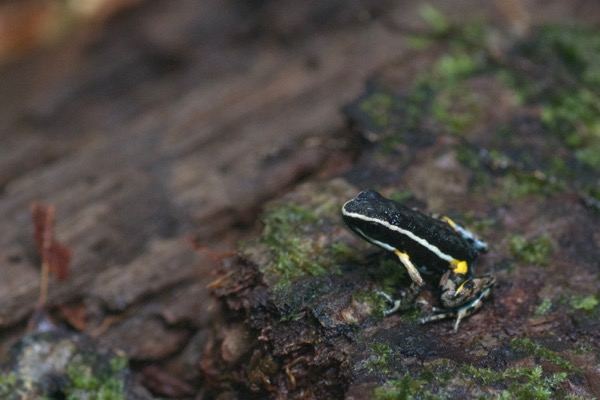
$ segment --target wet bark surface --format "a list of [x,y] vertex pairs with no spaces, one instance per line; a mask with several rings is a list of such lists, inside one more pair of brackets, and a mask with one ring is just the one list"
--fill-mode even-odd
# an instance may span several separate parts
[[[447,86],[430,88],[444,107],[432,109],[410,100],[421,72],[434,70],[453,43],[460,25],[435,26],[435,14],[424,23],[418,2],[291,2],[195,4],[149,1],[140,3],[73,38],[3,66],[0,76],[0,216],[4,232],[0,241],[0,336],[4,355],[23,334],[37,303],[40,277],[28,205],[35,200],[56,205],[56,236],[72,250],[73,261],[67,281],[52,281],[46,308],[57,326],[89,336],[102,351],[124,350],[136,377],[155,395],[178,397],[252,396],[257,397],[359,398],[388,395],[388,388],[410,395],[427,390],[443,398],[498,393],[520,383],[538,390],[598,397],[598,308],[598,239],[594,163],[583,150],[592,139],[573,144],[551,135],[537,104],[518,105],[514,88],[491,73],[455,78],[468,100]],[[419,310],[380,317],[385,302],[370,295],[382,287],[401,292],[408,282],[395,261],[352,236],[339,219],[339,206],[365,187],[378,187],[413,206],[461,217],[476,226],[492,250],[478,261],[477,273],[492,272],[499,281],[491,300],[454,335],[448,322],[418,325]],[[490,21],[483,30],[516,31],[521,35],[483,46],[484,55],[499,65],[509,64],[524,77],[549,87],[557,67],[552,57],[536,71],[526,40],[535,41],[535,23],[568,18],[597,25],[597,6],[591,2],[531,2],[525,8],[487,3],[477,11],[466,1],[439,8],[449,21],[467,21],[483,13]],[[435,303],[437,282],[432,281],[421,297]],[[553,164],[558,156],[575,175],[561,175]],[[433,40],[430,48],[416,51],[414,38]],[[477,366],[479,379],[466,388],[467,375]],[[455,377],[444,382],[426,379],[432,374]],[[523,188],[523,181],[538,183],[539,191]],[[446,76],[428,75],[432,82],[445,82]],[[286,269],[277,266],[307,259]],[[555,81],[573,88],[579,83]],[[508,125],[510,133],[496,133]]]

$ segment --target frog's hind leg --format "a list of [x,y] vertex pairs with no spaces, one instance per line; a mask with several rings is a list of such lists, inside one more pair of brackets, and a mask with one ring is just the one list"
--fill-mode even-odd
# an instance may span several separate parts
[[439,219],[445,222],[453,228],[461,237],[469,242],[473,248],[480,252],[484,253],[488,251],[488,244],[477,237],[471,232],[448,217],[444,215],[439,216],[435,216]]
[[456,314],[457,319],[454,326],[454,331],[456,332],[462,319],[467,317],[475,313],[483,304],[483,300],[489,296],[491,292],[491,287],[488,287],[480,293],[478,297],[457,309]]
[[463,274],[458,274],[450,270],[442,278],[440,285],[442,288],[441,300],[444,307],[448,309],[455,309],[464,305],[468,304],[481,297],[481,294],[491,288],[495,283],[495,278],[490,275],[486,275],[476,278],[468,277]]
[[457,332],[461,321],[465,318],[475,313],[483,304],[483,300],[489,296],[491,292],[491,287],[486,287],[477,297],[460,307],[454,310],[437,313],[427,317],[422,318],[420,321],[421,324],[444,319],[457,317],[454,326],[454,332]]
[[461,309],[454,311],[443,312],[432,315],[427,317],[421,318],[419,322],[423,324],[444,319],[452,318],[457,317],[454,326],[454,332],[457,332],[462,319],[467,316],[463,311],[462,313],[462,307]]
[[[435,309],[436,313],[432,315],[425,317],[421,318],[419,321],[420,324],[423,324],[444,319],[452,318],[457,316],[457,311],[446,311],[439,309]],[[456,328],[457,324],[455,324],[455,329],[458,329]]]

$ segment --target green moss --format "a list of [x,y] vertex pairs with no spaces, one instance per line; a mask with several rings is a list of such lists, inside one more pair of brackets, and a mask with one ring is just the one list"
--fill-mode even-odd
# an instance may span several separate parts
[[487,35],[481,24],[474,22],[453,29],[446,23],[435,21],[444,21],[433,8],[425,8],[429,17],[430,25],[434,27],[434,35],[440,37],[452,33],[450,38],[448,51],[438,58],[430,70],[423,72],[417,79],[417,85],[415,91],[422,91],[425,87],[430,95],[430,108],[421,108],[421,113],[427,113],[432,115],[442,131],[455,135],[462,134],[481,118],[482,112],[479,102],[469,87],[469,79],[485,71],[488,67],[485,42]]
[[[404,288],[408,288],[411,282],[406,270],[397,259],[385,257],[378,264],[375,268],[369,268],[372,272],[374,282],[378,285],[378,289],[368,288],[362,291],[358,292],[355,296],[356,301],[370,305],[373,310],[372,315],[383,317],[385,311],[391,308],[392,304],[378,291],[381,291],[393,297],[398,290]],[[403,313],[403,317],[411,320],[419,317],[417,310],[410,310]]]
[[360,254],[356,250],[341,242],[337,242],[329,245],[328,251],[335,262],[336,263],[348,262],[357,263],[361,262]]
[[560,156],[553,156],[550,160],[548,168],[550,172],[549,171],[549,175],[571,180],[576,178],[576,174],[574,170],[570,167],[566,160]]
[[65,394],[66,399],[73,400],[84,398],[91,400],[119,400],[125,398],[125,387],[123,379],[112,373],[102,374],[95,372],[87,365],[77,363],[69,366],[67,373],[68,380],[67,387]]
[[429,37],[421,35],[413,35],[408,37],[408,41],[407,42],[410,48],[411,48],[415,50],[424,50],[428,48],[433,44],[435,43],[435,39],[433,39]]
[[387,196],[388,198],[397,202],[403,202],[412,198],[413,197],[413,193],[409,190],[404,190],[402,191],[396,191],[391,193]]
[[353,261],[357,261],[358,254],[341,241],[332,242],[330,232],[333,227],[338,227],[340,223],[340,199],[331,193],[319,192],[304,197],[301,204],[290,202],[283,202],[273,203],[266,208],[262,219],[264,226],[261,234],[256,241],[247,244],[244,248],[258,257],[257,262],[261,271],[273,285],[275,291],[284,291],[291,287],[292,280],[304,276],[322,276],[328,273],[339,273],[339,265]]
[[502,371],[497,371],[485,368],[479,368],[469,365],[464,368],[463,373],[486,386],[498,386],[505,387],[493,398],[500,399],[553,399],[560,388],[561,384],[566,380],[567,374],[562,372],[545,375],[541,366],[536,366],[532,368],[520,367],[512,367]]
[[278,206],[268,211],[263,218],[264,227],[261,239],[265,244],[276,243],[283,236],[291,236],[295,231],[305,232],[320,222],[316,213],[313,209],[297,204],[290,203]]
[[[508,167],[513,164],[512,160],[505,154],[499,150],[493,149],[486,153],[489,160],[490,165],[491,165],[498,169],[504,169]],[[498,130],[502,133],[502,128]]]
[[543,400],[556,398],[562,393],[562,388],[568,375],[564,372],[546,373],[541,366],[527,367],[512,367],[498,371],[486,368],[480,368],[470,364],[464,365],[457,365],[453,363],[444,363],[442,359],[428,365],[428,369],[416,374],[404,374],[401,378],[390,380],[384,385],[375,389],[373,393],[373,399],[442,399],[452,397],[451,393],[455,390],[465,396],[465,387],[467,398],[518,399],[528,400],[533,399]]
[[429,32],[426,32],[423,36],[430,39],[450,39],[450,44],[457,49],[480,49],[485,48],[488,37],[485,24],[475,18],[468,21],[461,21],[460,25],[453,22],[437,9],[429,4],[426,4],[420,8],[420,15],[429,28]]
[[484,167],[477,152],[475,148],[471,146],[459,146],[456,150],[456,159],[462,164],[466,167],[473,170],[480,170]]
[[359,105],[359,109],[370,116],[371,120],[378,129],[384,129],[390,126],[395,106],[395,99],[391,93],[381,91],[377,91],[362,100]]
[[599,303],[597,296],[593,295],[583,296],[575,295],[570,298],[569,304],[575,309],[580,309],[588,311],[593,311]]
[[456,135],[461,134],[480,119],[482,112],[479,102],[467,85],[469,78],[480,72],[485,67],[479,54],[481,50],[477,51],[472,48],[462,45],[457,45],[439,58],[429,73],[421,74],[422,86],[427,82],[433,95],[431,105],[431,113],[443,131]]
[[514,235],[509,238],[509,247],[511,252],[515,258],[526,263],[542,266],[548,265],[549,257],[552,251],[552,242],[550,238],[547,234],[545,234],[531,240],[527,240],[523,235]]
[[583,200],[586,205],[591,208],[600,213],[600,189],[597,185],[593,185],[588,185],[581,187],[579,194]]
[[15,373],[11,373],[5,374],[0,375],[0,398],[9,398],[8,396],[15,393],[18,387],[18,379]]
[[[541,111],[541,120],[549,129],[563,138],[566,144],[572,147],[576,147],[580,146],[584,143],[587,136],[597,136],[599,127],[598,124],[598,116],[593,114],[598,112],[599,105],[597,96],[587,88],[579,88],[570,93],[566,92],[564,97],[558,98],[551,103],[545,104]],[[586,130],[582,131],[582,125]]]
[[435,94],[435,89],[429,81],[423,79],[421,80],[417,80],[417,83],[412,91],[406,96],[405,100],[402,104],[402,114],[403,124],[402,128],[417,131],[421,131],[422,127],[422,123],[430,112],[431,104]]
[[[463,88],[468,79],[479,74],[493,73],[503,84],[511,88],[522,105],[538,108],[540,121],[550,134],[559,139],[572,151],[573,159],[596,173],[600,172],[600,119],[600,35],[597,30],[559,26],[545,26],[526,41],[516,45],[514,51],[503,64],[497,64],[486,55],[486,34],[478,24],[469,24],[452,32],[447,53],[440,57],[430,72],[423,73],[420,79],[429,83],[434,94],[431,112],[447,131],[455,134],[468,129],[478,118],[479,111],[477,101],[470,100],[470,91]],[[532,173],[522,176],[512,176],[504,182],[509,196],[508,200],[527,194],[548,194],[564,189],[566,183],[544,179],[540,180]],[[564,179],[569,179],[573,174],[573,166],[565,167],[564,157],[560,157],[559,164],[545,166]],[[530,66],[526,71],[522,67],[525,60]]]
[[438,60],[434,66],[433,74],[445,80],[446,84],[451,81],[458,82],[462,81],[472,75],[481,68],[481,63],[469,53],[465,51],[457,52],[455,52],[446,54],[438,59]]
[[369,345],[371,352],[371,356],[366,360],[365,367],[369,373],[378,372],[376,373],[388,374],[391,372],[390,368],[394,365],[401,356],[401,355],[397,349],[397,347],[382,343],[372,343]]
[[387,381],[385,385],[377,388],[373,392],[373,400],[408,400],[418,398],[434,399],[431,394],[427,394],[422,391],[427,382],[422,380],[418,380],[412,379],[410,375],[407,372],[401,379]]
[[516,173],[516,172],[506,176],[502,181],[503,189],[503,194],[500,199],[501,201],[514,200],[529,195],[536,195],[547,196],[562,191],[565,187],[565,182],[556,180],[548,179],[544,174],[529,173]]
[[600,156],[599,158],[600,150],[600,139],[597,143],[591,144],[586,147],[577,149],[575,151],[575,155],[578,160],[583,163],[597,171],[600,171]]
[[479,120],[481,114],[481,110],[475,98],[463,86],[457,85],[438,92],[432,107],[432,114],[442,127],[445,132],[457,135],[465,132],[472,125]]
[[[441,37],[452,31],[452,48],[439,58],[431,69],[423,72],[415,79],[415,85],[405,94],[393,93],[380,87],[373,86],[358,102],[358,112],[354,116],[369,133],[386,134],[380,149],[384,153],[391,152],[410,135],[418,136],[423,132],[432,132],[429,126],[433,122],[445,132],[453,134],[460,134],[481,118],[481,109],[477,100],[472,94],[467,82],[469,78],[485,69],[485,49],[480,46],[485,33],[481,27],[477,28],[478,24],[460,29],[452,30],[440,13],[430,6],[424,6],[423,11],[424,18],[432,28],[431,38]],[[430,42],[430,38],[420,36],[416,41],[420,47]]]
[[596,171],[600,171],[600,159],[598,155],[600,151],[600,102],[600,97],[586,88],[580,88],[571,93],[567,93],[562,97],[551,103],[544,106],[541,113],[541,119],[550,131],[561,138],[567,146],[574,150],[576,159]]
[[[528,195],[551,195],[577,183],[579,188],[587,184],[592,187],[599,186],[597,177],[600,172],[600,108],[600,35],[597,30],[559,26],[548,26],[540,28],[501,57],[490,57],[487,28],[483,23],[468,23],[460,26],[454,25],[442,14],[432,6],[424,6],[420,12],[431,30],[419,37],[419,43],[429,43],[433,40],[445,40],[446,50],[430,68],[422,72],[414,79],[415,85],[405,94],[393,93],[380,87],[363,97],[359,110],[368,115],[368,123],[362,123],[366,131],[387,131],[379,149],[384,153],[394,151],[411,136],[433,131],[459,135],[469,131],[485,114],[481,109],[481,103],[471,89],[470,82],[477,76],[498,80],[519,99],[518,103],[531,110],[539,110],[538,122],[557,144],[569,155],[534,157],[526,163],[528,172],[522,166],[524,151],[516,156],[522,164],[517,164],[508,169],[501,169],[510,160],[494,147],[507,147],[507,134],[513,142],[509,145],[520,149],[524,145],[508,124],[495,128],[502,133],[501,141],[491,148],[488,163],[508,173],[502,181],[504,191],[499,200],[504,202]],[[459,160],[473,170],[477,182],[482,188],[488,187],[491,181],[488,166],[478,161],[477,149],[469,149],[459,146]],[[592,196],[595,205],[600,203],[600,196]],[[580,170],[594,173],[581,174]]]
[[579,343],[575,350],[575,354],[579,355],[583,355],[584,354],[589,353],[595,350],[594,346],[592,344],[588,343]]
[[384,154],[394,152],[400,144],[404,143],[407,133],[416,127],[423,114],[421,108],[414,105],[416,99],[389,91],[376,84],[372,84],[366,93],[354,103],[346,107],[346,111],[369,135],[369,140],[380,143],[380,151]]
[[404,284],[410,284],[410,280],[405,268],[401,265],[399,260],[392,258],[384,258],[379,264],[375,272],[377,279],[381,286],[381,290],[389,294],[393,293]]
[[547,314],[550,310],[553,304],[552,305],[552,300],[548,298],[544,298],[542,302],[539,304],[534,313],[537,316],[543,316]]
[[126,370],[128,366],[128,361],[127,357],[123,356],[117,356],[111,359],[109,364],[110,368],[113,373],[120,373]]
[[372,315],[377,316],[384,316],[384,311],[390,308],[389,302],[380,294],[375,290],[365,290],[359,292],[354,295],[354,298],[356,302],[369,305],[373,311],[372,310]]
[[514,89],[521,94],[524,104],[535,105],[541,109],[540,118],[545,128],[573,151],[576,159],[582,164],[600,173],[600,160],[596,156],[600,150],[600,36],[597,30],[578,27],[555,26],[549,25],[540,29],[532,39],[516,47],[522,57],[526,57],[530,67],[525,71],[518,68],[518,63],[502,70],[507,82],[511,82]]
[[[64,333],[54,332],[40,332],[26,335],[13,349],[11,360],[15,372],[0,376],[0,398],[36,398],[44,399],[48,397],[72,400],[76,399],[99,400],[118,400],[125,399],[126,393],[125,383],[128,375],[127,366],[127,358],[110,354],[99,354],[91,343],[80,338],[76,340],[71,337],[66,338]],[[54,363],[63,359],[68,362],[66,369]],[[54,385],[48,386],[48,379],[53,379]],[[55,355],[48,355],[46,351],[51,351]]]
[[532,368],[517,367],[509,368],[503,371],[496,371],[488,369],[469,366],[465,369],[477,380],[487,385],[501,384],[508,388],[501,391],[496,398],[505,399],[549,399],[553,398],[554,393],[566,378],[566,374],[561,372],[543,377],[543,370],[541,366],[536,366]]
[[376,87],[359,102],[359,109],[366,115],[364,125],[368,131],[379,134],[380,152],[384,154],[391,154],[397,151],[398,147],[406,142],[407,138],[420,135],[423,128],[423,121],[429,117],[434,94],[427,83],[425,84],[415,84],[414,89],[407,94],[400,94],[392,93],[381,88]]
[[474,234],[491,231],[497,224],[499,222],[494,218],[481,218],[473,212],[469,211],[470,212],[461,213],[455,221],[456,222],[472,231]]
[[569,361],[563,358],[556,352],[546,348],[528,338],[516,338],[511,340],[510,344],[513,348],[526,351],[528,353],[537,357],[543,358],[549,362],[552,363],[561,368],[568,371],[578,371],[578,369]]
[[314,276],[322,275],[336,263],[333,255],[350,254],[341,244],[329,248],[324,246],[324,241],[319,240],[319,229],[323,226],[323,221],[315,210],[298,204],[284,204],[267,211],[263,219],[264,229],[258,241],[267,246],[270,256],[269,262],[261,267],[261,271],[267,275],[279,277],[279,284],[287,285],[291,279],[308,274]]
[[429,4],[425,4],[420,8],[419,13],[421,17],[428,25],[433,31],[435,35],[441,36],[445,35],[450,32],[451,26],[450,21],[446,17],[446,16],[433,6]]

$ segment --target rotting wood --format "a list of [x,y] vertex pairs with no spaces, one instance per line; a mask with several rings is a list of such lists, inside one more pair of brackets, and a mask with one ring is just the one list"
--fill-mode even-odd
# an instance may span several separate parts
[[[343,150],[344,142],[336,138],[336,132],[344,125],[338,108],[358,92],[366,76],[377,67],[401,53],[406,44],[396,39],[398,34],[374,24],[316,39],[305,48],[263,47],[229,60],[230,66],[243,59],[242,68],[209,79],[192,72],[209,68],[200,57],[189,62],[198,63],[172,75],[156,77],[156,86],[124,87],[122,93],[110,88],[111,81],[120,82],[131,68],[145,68],[143,55],[147,48],[134,48],[127,42],[119,48],[106,37],[91,61],[109,64],[79,72],[64,79],[67,90],[62,97],[43,92],[45,101],[54,101],[53,107],[44,102],[43,125],[5,122],[2,151],[44,161],[31,162],[23,171],[16,171],[12,160],[0,165],[4,189],[0,198],[0,217],[3,222],[3,234],[0,240],[0,258],[10,260],[0,271],[0,326],[7,326],[22,320],[33,308],[37,284],[36,261],[29,243],[28,204],[35,199],[50,202],[57,206],[57,233],[73,250],[72,278],[51,289],[49,303],[103,289],[94,287],[104,270],[144,259],[151,248],[150,242],[191,232],[210,240],[240,221],[251,221],[248,215],[261,203],[298,179],[320,168]],[[177,94],[166,90],[162,96],[155,90],[166,83],[179,88]],[[307,55],[319,61],[316,68],[306,67]],[[121,60],[113,54],[123,50],[131,52]],[[35,117],[36,107],[25,110]],[[12,140],[18,134],[24,135],[24,140]],[[182,269],[190,259],[180,259]],[[103,280],[101,285],[110,286],[112,282]],[[108,102],[105,96],[117,96]]]

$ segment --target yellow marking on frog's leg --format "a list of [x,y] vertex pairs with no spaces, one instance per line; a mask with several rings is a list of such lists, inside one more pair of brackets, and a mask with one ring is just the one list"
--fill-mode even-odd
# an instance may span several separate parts
[[441,220],[447,223],[455,230],[457,230],[457,226],[455,222],[453,220],[446,216],[441,216]]
[[466,283],[469,282],[469,279],[467,279],[463,281],[458,287],[457,289],[456,287],[455,294],[456,294],[460,293],[463,289]]
[[454,274],[452,271],[448,271],[440,283],[442,287],[441,301],[445,308],[450,309],[457,307],[468,301],[473,294],[473,285],[465,286],[474,279],[470,278],[466,278],[465,275]]
[[441,299],[443,306],[448,309],[452,309],[463,305],[471,301],[479,296],[483,292],[494,285],[495,281],[494,277],[490,275],[485,275],[478,278],[467,278],[450,273],[450,277],[443,283]]
[[469,268],[467,262],[454,259],[449,263],[453,266],[452,271],[456,274],[466,275],[468,272]]
[[399,258],[402,263],[406,268],[409,275],[414,283],[420,287],[425,284],[419,272],[410,260],[409,255],[398,250],[394,250],[394,252]]

